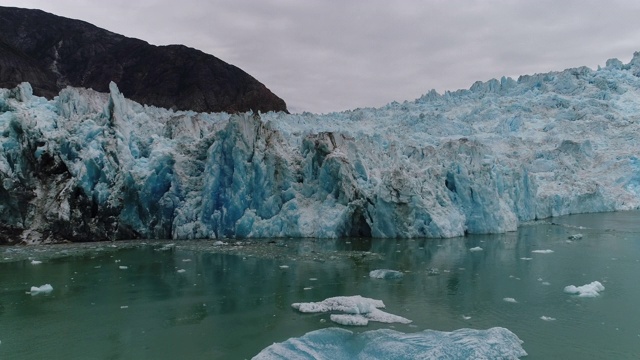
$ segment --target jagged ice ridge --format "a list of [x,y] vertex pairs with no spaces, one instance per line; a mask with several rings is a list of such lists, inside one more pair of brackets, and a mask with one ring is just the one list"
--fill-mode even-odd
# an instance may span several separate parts
[[240,114],[179,112],[141,105],[125,99],[112,82],[109,95],[78,88],[66,88],[51,102],[33,95],[27,82],[14,89],[0,89],[0,242],[80,241],[134,238],[330,237],[353,236],[392,237],[449,237],[472,233],[497,233],[515,230],[521,222],[565,214],[635,209],[640,206],[640,163],[637,146],[640,141],[640,53],[636,53],[628,65],[612,58],[605,67],[592,70],[585,67],[549,73],[475,83],[470,89],[438,94],[434,90],[413,102],[393,103],[379,109],[363,109],[327,114]]

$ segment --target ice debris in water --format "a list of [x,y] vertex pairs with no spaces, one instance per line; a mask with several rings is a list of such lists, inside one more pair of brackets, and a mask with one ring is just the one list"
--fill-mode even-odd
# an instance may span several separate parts
[[178,268],[177,273],[183,273],[187,271],[184,269],[179,269]]
[[555,251],[548,249],[544,249],[546,250],[533,250],[532,253],[545,254],[553,253]]
[[46,284],[39,287],[33,286],[31,287],[30,292],[31,295],[37,295],[42,293],[45,294],[52,292],[53,288],[50,284]]
[[556,319],[556,318],[545,316],[544,315],[539,318],[545,321],[555,321]]
[[513,298],[509,297],[505,297],[507,298],[503,298],[503,301],[511,303],[517,303],[517,300]]
[[483,251],[483,248],[482,248],[478,246],[476,247],[470,248],[469,250],[473,252]]
[[516,359],[528,355],[522,347],[522,341],[512,332],[505,328],[495,327],[486,330],[460,329],[450,332],[428,330],[412,333],[404,333],[389,329],[382,329],[356,333],[340,328],[328,328],[310,332],[298,338],[291,338],[281,343],[276,343],[264,349],[252,359],[259,360],[286,359],[290,360],[309,359],[341,360],[364,359],[405,359],[409,360],[450,359],[473,359],[477,360]]
[[42,263],[42,261],[36,260],[32,260],[31,263],[33,265],[37,265]]
[[128,269],[128,266],[119,266],[119,269],[124,270]]
[[569,241],[570,240],[579,240],[583,238],[583,235],[578,233],[579,234],[575,234],[568,236]]
[[402,272],[394,270],[384,269],[378,269],[376,270],[370,271],[369,276],[370,278],[381,279],[399,279],[403,277],[404,275]]
[[598,296],[601,291],[605,290],[605,287],[598,281],[593,281],[592,283],[586,284],[582,286],[577,287],[573,285],[566,286],[564,289],[564,292],[572,294],[576,294],[580,297],[594,297]]
[[353,296],[343,296],[328,298],[320,302],[298,303],[291,304],[293,308],[301,312],[306,313],[343,312],[351,316],[331,317],[332,321],[345,325],[367,325],[369,321],[374,321],[386,323],[402,323],[406,324],[411,323],[411,320],[379,310],[385,307],[384,303],[380,300],[363,297],[359,295]]

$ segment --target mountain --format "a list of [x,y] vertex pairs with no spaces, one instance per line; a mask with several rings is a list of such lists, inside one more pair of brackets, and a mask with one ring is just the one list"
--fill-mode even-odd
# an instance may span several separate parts
[[97,27],[85,22],[57,16],[38,10],[0,7],[0,86],[11,88],[24,81],[30,82],[35,94],[51,98],[66,86],[90,88],[100,92],[108,92],[109,81],[115,81],[125,96],[140,103],[171,109],[205,112],[286,111],[286,104],[262,84],[242,70],[208,54],[181,45],[155,46],[141,40],[125,37]]
[[0,243],[164,238],[179,239],[212,238],[295,237],[333,238],[347,236],[408,238],[461,236],[467,233],[498,233],[516,230],[521,223],[565,214],[640,209],[640,52],[627,65],[613,59],[597,70],[582,68],[475,83],[470,89],[442,94],[431,91],[413,102],[393,103],[378,109],[363,109],[323,115],[268,113],[262,115],[184,112],[144,106],[127,99],[112,82],[108,94],[68,87],[53,100],[33,96],[29,83],[0,91]]

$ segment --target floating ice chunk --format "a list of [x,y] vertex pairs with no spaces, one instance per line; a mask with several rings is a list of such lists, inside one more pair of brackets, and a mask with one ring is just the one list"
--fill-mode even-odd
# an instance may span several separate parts
[[564,289],[564,292],[572,294],[578,294],[579,297],[595,297],[599,295],[599,292],[605,290],[605,287],[601,283],[597,281],[593,281],[592,283],[577,287],[573,285],[566,286]]
[[45,294],[52,292],[53,288],[50,284],[46,284],[39,287],[32,286],[30,290],[30,294],[33,295],[37,295],[42,293]]
[[551,284],[549,282],[545,281],[541,283],[543,285],[548,286]]
[[353,296],[343,296],[328,298],[320,302],[298,303],[292,304],[292,307],[297,310],[304,313],[313,313],[337,311],[354,314],[364,314],[373,311],[373,309],[385,307],[384,303],[380,300],[363,297],[359,295]]
[[464,320],[468,320],[471,319],[471,316],[468,316],[462,315],[462,317]]
[[310,281],[317,281],[317,278],[309,278]]
[[454,359],[515,359],[528,355],[522,347],[522,341],[508,329],[496,327],[486,330],[461,329],[450,332],[427,330],[407,334],[389,329],[384,329],[355,333],[341,328],[328,328],[310,332],[299,338],[292,338],[280,343],[276,343],[264,349],[252,359],[259,360],[284,359],[329,359],[333,360],[352,359],[439,359],[443,358]]
[[304,287],[303,290],[306,290],[304,291],[309,290],[314,289],[311,287]]
[[36,260],[32,260],[31,263],[33,265],[37,265],[42,263],[42,261]]
[[579,234],[575,234],[568,236],[569,241],[570,240],[579,240],[583,238],[583,235],[578,233]]
[[545,316],[544,315],[539,318],[545,321],[555,321],[556,319],[556,318]]
[[483,251],[483,248],[482,248],[478,246],[476,247],[470,248],[469,251],[475,252],[479,251]]
[[178,268],[177,273],[183,273],[187,271],[184,269],[179,269]]
[[128,306],[124,305],[119,307],[121,308],[119,309],[128,309]]
[[345,314],[330,314],[330,320],[336,323],[347,326],[364,326],[368,325],[369,320],[365,317],[361,315]]
[[182,259],[182,262],[190,262],[193,260],[189,259]]
[[229,244],[225,242],[224,242],[217,240],[219,241],[216,241],[212,244],[215,246],[221,246]]
[[290,267],[287,265],[280,265],[279,268],[282,269],[287,269]]
[[513,298],[509,297],[505,297],[507,298],[503,298],[503,301],[511,303],[517,303],[517,300]]
[[394,270],[384,269],[378,269],[376,270],[370,271],[369,276],[369,277],[379,279],[399,279],[403,277],[404,275],[402,272]]
[[522,260],[529,261],[533,259],[530,257],[523,257],[519,258]]
[[[326,299],[321,302],[301,303],[295,303],[291,306],[301,312],[307,313],[330,312],[337,311],[353,315],[358,315],[370,321],[374,321],[386,323],[402,323],[404,324],[411,323],[411,320],[379,310],[379,308],[386,307],[382,301],[374,299],[366,298],[357,295],[347,297],[343,296],[330,298]],[[362,323],[362,320],[356,320],[352,318],[343,318],[339,317],[337,321],[350,322]]]
[[544,249],[546,250],[533,250],[532,253],[547,254],[552,253],[555,251],[548,249]]
[[124,270],[128,269],[128,266],[119,266],[119,269]]
[[378,309],[375,309],[370,312],[364,315],[368,320],[373,321],[385,323],[398,323],[407,324],[413,322],[406,318],[396,315],[388,313]]

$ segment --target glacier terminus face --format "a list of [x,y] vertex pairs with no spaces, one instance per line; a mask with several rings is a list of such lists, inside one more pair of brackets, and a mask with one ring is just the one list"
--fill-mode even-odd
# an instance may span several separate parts
[[431,91],[413,102],[393,103],[379,109],[361,109],[329,114],[246,113],[242,114],[179,112],[142,105],[125,99],[113,82],[108,95],[80,88],[67,88],[51,101],[33,95],[28,82],[13,89],[0,89],[0,215],[1,243],[106,240],[148,238],[194,239],[199,238],[301,237],[332,238],[347,236],[384,237],[450,237],[473,233],[497,233],[515,230],[521,222],[566,214],[636,209],[640,206],[640,56],[637,52],[628,65],[614,59],[595,71],[584,67],[549,73],[475,83],[470,89],[442,94]]

